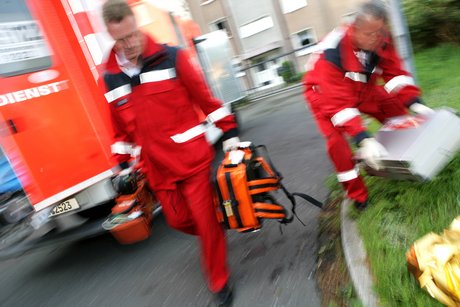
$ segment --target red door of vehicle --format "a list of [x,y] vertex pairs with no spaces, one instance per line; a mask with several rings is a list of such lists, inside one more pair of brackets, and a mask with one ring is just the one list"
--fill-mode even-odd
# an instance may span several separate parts
[[114,165],[110,154],[111,135],[107,116],[101,111],[106,104],[98,89],[73,30],[60,1],[54,0],[29,1],[23,0],[0,0],[0,126],[4,127],[0,136],[0,143],[9,158],[17,162],[12,165],[21,165],[21,171],[17,171],[20,180],[32,203],[40,210],[111,175],[111,169]]

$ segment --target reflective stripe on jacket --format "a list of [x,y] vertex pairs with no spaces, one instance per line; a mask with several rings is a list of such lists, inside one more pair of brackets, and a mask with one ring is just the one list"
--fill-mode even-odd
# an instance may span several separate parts
[[367,63],[363,64],[358,60],[359,52],[353,48],[350,35],[352,27],[341,27],[328,34],[318,45],[319,51],[311,55],[307,68],[308,70],[304,78],[305,96],[316,113],[330,119],[333,125],[353,136],[365,130],[357,106],[370,96],[376,86],[383,86],[388,94],[397,97],[400,103],[408,106],[421,94],[409,73],[402,68],[402,63],[397,54],[388,33],[382,45],[377,51],[367,53]]
[[[208,167],[213,158],[212,148],[206,141],[197,109],[201,111],[220,128],[224,131],[224,137],[228,138],[237,135],[236,126],[233,116],[223,108],[221,102],[213,97],[202,76],[193,65],[185,51],[180,49],[155,43],[150,37],[146,36],[146,46],[142,57],[143,65],[139,74],[131,77],[121,71],[116,60],[114,51],[112,51],[108,60],[104,77],[105,90],[104,95],[110,107],[115,134],[115,142],[123,144],[136,144],[142,148],[141,157],[151,185],[157,189],[173,189],[175,182],[188,177]],[[120,162],[130,157],[120,152]]]

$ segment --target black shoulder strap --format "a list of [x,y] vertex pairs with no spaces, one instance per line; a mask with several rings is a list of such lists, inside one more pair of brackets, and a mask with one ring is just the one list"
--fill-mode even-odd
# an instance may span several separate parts
[[302,198],[309,202],[313,205],[322,209],[323,205],[321,202],[309,195],[302,193],[296,193],[298,192],[291,193],[287,190],[285,186],[281,184],[281,188],[285,194],[286,196],[290,201],[292,205],[291,209],[292,215],[280,221],[281,223],[285,224],[289,223],[293,221],[294,216],[298,219],[301,224],[305,226],[305,225],[302,221],[298,216],[296,212],[296,208],[297,202],[296,204],[295,196],[301,197]]
[[[309,195],[302,193],[295,192],[291,194],[281,182],[280,186],[286,196],[290,201],[292,205],[291,210],[292,215],[280,221],[280,223],[285,224],[292,223],[294,216],[305,226],[305,225],[296,214],[296,208],[297,202],[296,204],[295,196],[300,197],[307,201],[313,205],[322,209],[323,205],[321,202]],[[264,150],[265,154],[264,158],[265,158],[267,162],[280,179],[282,177],[281,173],[276,169],[269,156],[268,151],[265,145],[259,145],[255,147],[255,150],[260,148]]]
[[294,196],[296,196],[300,197],[309,202],[313,205],[317,207],[322,209],[323,205],[324,204],[311,196],[307,194],[295,192],[291,194]]

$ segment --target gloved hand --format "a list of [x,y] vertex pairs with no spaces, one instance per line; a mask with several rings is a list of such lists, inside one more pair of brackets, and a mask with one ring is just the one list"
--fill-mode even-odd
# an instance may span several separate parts
[[112,184],[116,192],[121,195],[126,195],[134,193],[137,189],[137,175],[135,171],[134,171],[132,167],[130,167],[120,171],[112,180]]
[[381,144],[374,138],[364,138],[359,144],[360,148],[358,154],[361,159],[363,159],[368,166],[376,170],[383,168],[380,159],[388,155],[388,153],[382,144]]
[[434,110],[428,107],[421,103],[416,102],[409,106],[409,109],[413,112],[417,114],[423,115],[425,116],[430,115],[434,113]]
[[237,149],[240,142],[240,141],[239,137],[233,137],[228,139],[224,141],[223,140],[222,146],[222,150],[223,148],[224,153],[230,151],[234,149]]

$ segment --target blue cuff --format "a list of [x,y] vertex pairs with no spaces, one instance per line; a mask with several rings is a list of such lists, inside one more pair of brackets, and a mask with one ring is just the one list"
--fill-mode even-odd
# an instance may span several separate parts
[[371,137],[367,131],[363,131],[359,133],[353,137],[354,141],[356,145],[359,145],[360,142],[366,138],[370,138]]
[[122,169],[126,169],[130,167],[130,166],[129,162],[125,161],[118,164],[118,166]]
[[228,140],[229,139],[233,137],[238,137],[239,133],[238,128],[234,128],[232,129],[231,129],[224,133],[222,137],[222,141]]

